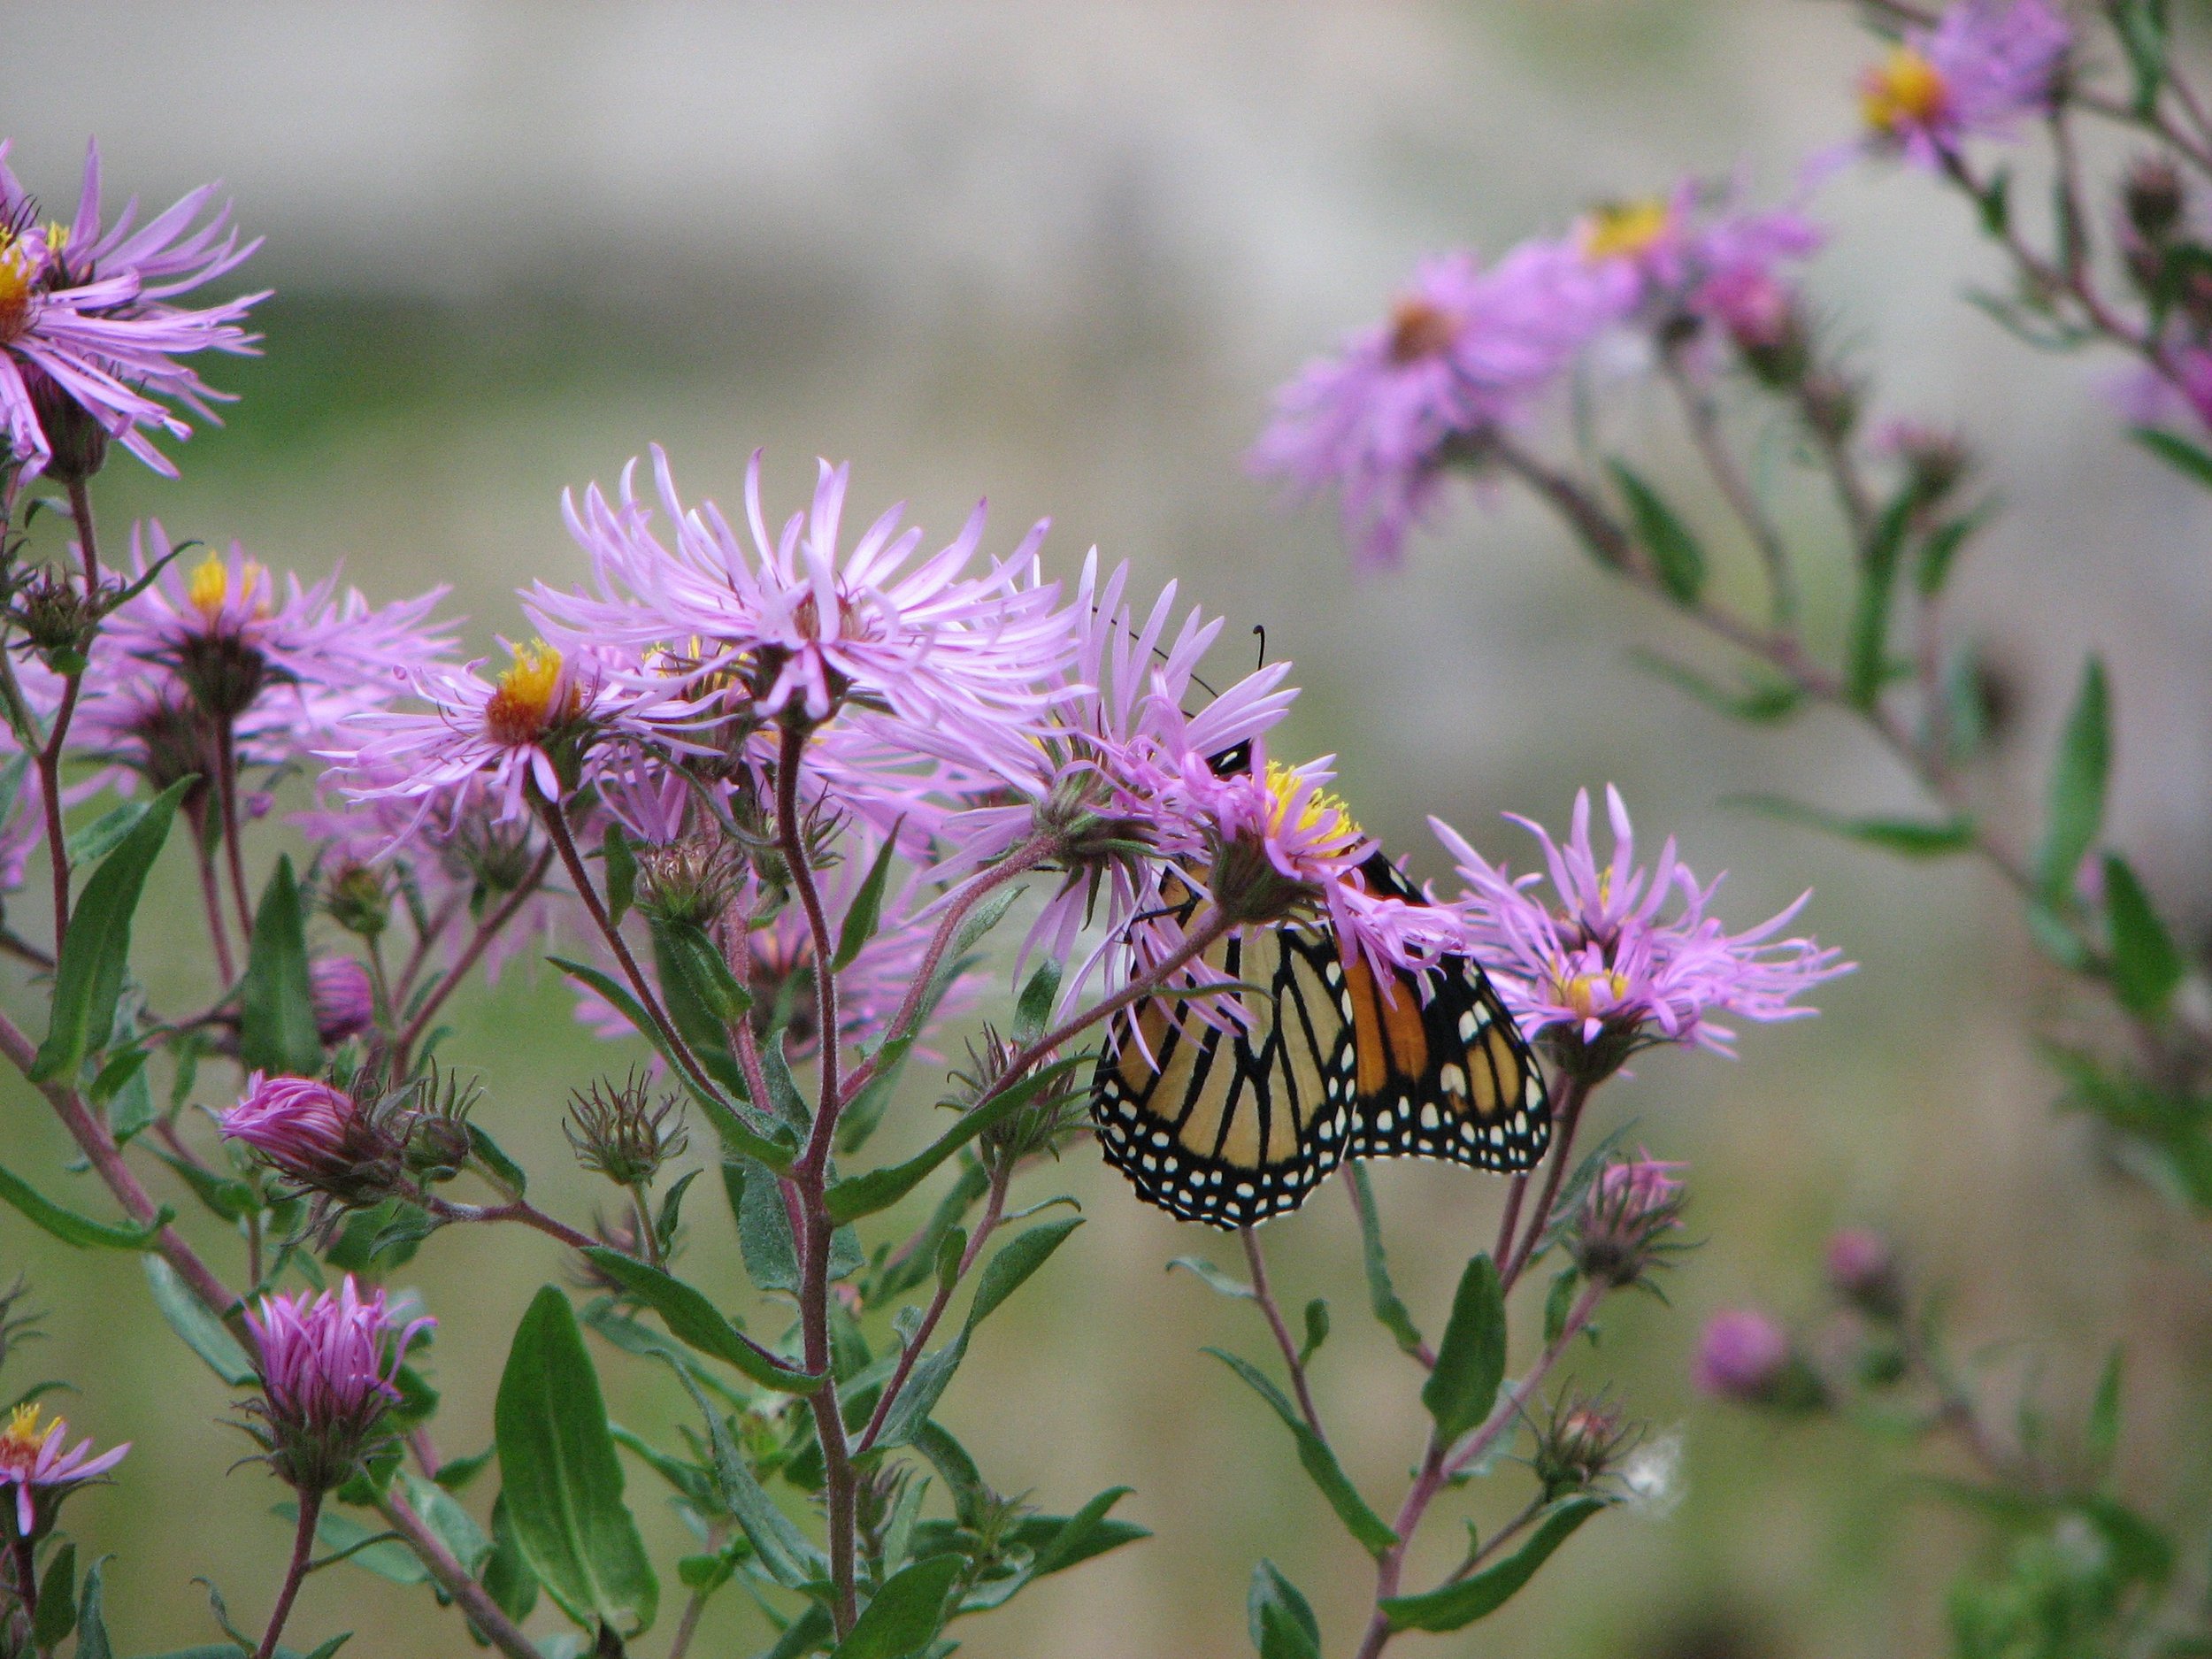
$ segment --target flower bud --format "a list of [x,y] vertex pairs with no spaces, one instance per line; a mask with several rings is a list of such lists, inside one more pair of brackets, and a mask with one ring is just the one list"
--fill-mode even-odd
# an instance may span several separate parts
[[2164,157],[2147,156],[2139,158],[2129,170],[2123,185],[2124,207],[2129,227],[2147,243],[2159,243],[2170,237],[2181,224],[2187,201],[2179,171]]
[[403,1178],[404,1141],[374,1113],[364,1111],[350,1095],[324,1082],[301,1077],[267,1077],[256,1071],[238,1102],[218,1117],[223,1135],[246,1143],[280,1174],[301,1187],[357,1208],[371,1205],[391,1194]]
[[1604,1398],[1571,1394],[1556,1402],[1549,1423],[1539,1434],[1532,1463],[1547,1502],[1594,1488],[1615,1469],[1622,1454],[1640,1437],[1641,1426],[1627,1423],[1622,1411]]
[[1871,1317],[1893,1321],[1903,1311],[1903,1290],[1894,1257],[1887,1241],[1878,1234],[1865,1229],[1847,1229],[1833,1234],[1825,1249],[1825,1268],[1829,1284],[1839,1298]]
[[410,1344],[436,1322],[426,1317],[403,1324],[391,1314],[382,1290],[363,1294],[349,1274],[336,1293],[266,1296],[244,1315],[257,1339],[263,1395],[244,1407],[256,1421],[249,1427],[279,1475],[303,1493],[326,1493],[345,1481],[388,1436],[386,1418],[400,1397],[396,1378]]
[[1818,436],[1829,442],[1840,442],[1848,438],[1857,422],[1860,411],[1859,391],[1844,376],[1823,370],[1806,376],[1801,388],[1801,406],[1806,420]]
[[351,956],[332,955],[316,957],[311,964],[309,975],[313,1010],[320,1040],[326,1048],[369,1033],[375,1025],[375,1001],[372,980],[365,966]]
[[688,1139],[679,1100],[672,1094],[654,1102],[642,1073],[634,1071],[620,1087],[595,1083],[588,1094],[576,1091],[564,1131],[581,1165],[626,1188],[649,1186],[665,1160],[684,1151]]
[[109,434],[99,420],[47,373],[35,365],[26,364],[17,366],[28,391],[32,411],[52,452],[44,468],[45,476],[65,486],[87,482],[103,468],[109,448]]
[[1704,1327],[1693,1368],[1693,1384],[1701,1391],[1722,1400],[1792,1409],[1807,1409],[1821,1404],[1824,1392],[1782,1327],[1762,1310],[1735,1308],[1714,1314]]
[[[102,609],[70,576],[50,566],[40,566],[23,577],[10,613],[21,629],[26,641],[49,669],[64,675],[83,672]],[[112,593],[102,596],[111,601]]]
[[705,927],[721,916],[735,893],[739,874],[736,860],[719,837],[698,836],[638,849],[637,907],[649,918],[671,925],[688,925]]
[[1905,420],[1889,424],[1878,435],[1878,446],[1900,461],[1916,503],[1924,508],[1935,504],[1952,493],[1972,469],[1975,458],[1960,436]]
[[1686,1201],[1684,1185],[1676,1178],[1687,1164],[1654,1161],[1647,1156],[1609,1164],[1599,1174],[1569,1233],[1565,1248],[1586,1279],[1592,1283],[1624,1287],[1663,1263],[1663,1257],[1678,1248],[1667,1236],[1682,1226],[1680,1217]]
[[324,886],[324,909],[341,928],[366,941],[379,937],[388,924],[391,904],[391,883],[386,870],[364,863],[349,863],[335,872]]

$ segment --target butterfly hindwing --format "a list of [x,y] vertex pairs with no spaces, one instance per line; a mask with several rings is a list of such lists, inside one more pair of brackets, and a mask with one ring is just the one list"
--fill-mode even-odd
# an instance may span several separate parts
[[[1478,963],[1466,956],[1451,956],[1420,976],[1401,972],[1379,981],[1363,961],[1352,964],[1346,983],[1353,1038],[1355,1098],[1353,1127],[1346,1155],[1354,1158],[1428,1156],[1503,1173],[1525,1171],[1540,1161],[1549,1144],[1552,1123],[1543,1073],[1509,1013]],[[1362,867],[1371,887],[1417,902],[1420,895],[1379,853]]]
[[1334,942],[1321,930],[1286,926],[1225,941],[1208,955],[1208,966],[1223,979],[1241,982],[1249,1023],[1228,1030],[1202,1019],[1188,999],[1164,995],[1144,1000],[1116,1025],[1094,1072],[1091,1110],[1106,1159],[1130,1179],[1140,1196],[1184,1218],[1233,1230],[1295,1208],[1340,1162],[1350,1131],[1352,1039]]

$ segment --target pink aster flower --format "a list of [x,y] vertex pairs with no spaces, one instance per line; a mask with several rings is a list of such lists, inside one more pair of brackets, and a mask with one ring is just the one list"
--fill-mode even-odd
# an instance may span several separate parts
[[411,1343],[437,1323],[427,1316],[403,1321],[394,1314],[381,1289],[364,1294],[349,1274],[336,1293],[266,1295],[245,1314],[258,1351],[263,1397],[248,1407],[257,1420],[257,1435],[280,1476],[303,1493],[325,1493],[344,1481],[377,1443],[388,1409],[401,1399],[396,1377]]
[[986,519],[980,503],[954,541],[916,565],[922,529],[901,526],[902,504],[882,513],[847,551],[840,548],[849,470],[823,461],[810,511],[793,514],[772,536],[761,500],[759,451],[747,468],[745,532],[733,528],[712,503],[684,508],[663,452],[653,451],[654,474],[672,540],[663,541],[650,506],[635,494],[634,462],[613,501],[595,486],[563,503],[571,533],[593,559],[595,594],[563,593],[540,583],[531,606],[549,635],[590,640],[630,652],[644,674],[669,680],[748,727],[780,717],[820,723],[853,701],[905,731],[931,731],[941,746],[955,733],[971,752],[1008,763],[1043,712],[1042,687],[1074,651],[1074,624],[1034,559],[1047,524],[1037,524],[1009,558],[973,570]]
[[1754,1309],[1734,1309],[1719,1311],[1709,1319],[1701,1333],[1692,1371],[1694,1386],[1717,1398],[1744,1403],[1762,1402],[1772,1396],[1792,1368],[1793,1348],[1786,1332],[1766,1313]]
[[177,305],[174,298],[228,273],[257,249],[227,229],[227,206],[211,208],[215,186],[202,187],[134,231],[135,200],[104,231],[97,145],[88,150],[83,187],[73,224],[39,224],[36,205],[5,165],[10,141],[0,140],[0,425],[25,477],[50,470],[81,480],[98,469],[108,440],[119,441],[156,472],[173,477],[176,470],[145,435],[155,428],[184,439],[192,428],[170,408],[173,403],[212,421],[210,400],[221,398],[178,359],[207,349],[249,355],[256,341],[239,326],[259,293],[198,311]]
[[1254,470],[1286,480],[1299,494],[1334,488],[1347,534],[1362,562],[1380,567],[1397,564],[1406,535],[1436,498],[1448,462],[1494,427],[1517,423],[1559,379],[1573,354],[1617,316],[1632,295],[1618,274],[1588,260],[1568,244],[1538,240],[1522,244],[1486,271],[1470,254],[1445,254],[1422,263],[1386,321],[1348,335],[1335,354],[1313,361],[1277,395],[1275,418],[1250,452]]
[[318,1079],[253,1072],[236,1104],[216,1115],[222,1135],[250,1147],[269,1166],[298,1186],[348,1205],[367,1205],[390,1196],[403,1172],[405,1119],[365,1108],[349,1094]]
[[1548,1036],[1563,1064],[1601,1077],[1639,1048],[1658,1042],[1694,1044],[1730,1055],[1734,1033],[1711,1018],[1719,1012],[1766,1022],[1808,1016],[1816,1010],[1792,1003],[1813,986],[1850,970],[1836,952],[1807,939],[1774,937],[1799,913],[1809,893],[1763,924],[1733,936],[1706,911],[1720,880],[1701,887],[1668,841],[1650,871],[1635,866],[1632,826],[1617,791],[1608,787],[1608,803],[1615,838],[1612,859],[1601,870],[1591,846],[1587,791],[1578,793],[1569,838],[1563,846],[1535,823],[1515,818],[1541,842],[1555,898],[1548,906],[1532,890],[1543,877],[1492,866],[1448,826],[1431,820],[1469,886],[1462,903],[1468,949],[1488,968],[1527,1034]]
[[127,1442],[92,1457],[90,1439],[82,1440],[73,1448],[65,1448],[66,1421],[59,1417],[45,1419],[42,1408],[35,1402],[15,1406],[5,1429],[0,1429],[0,1483],[12,1483],[17,1489],[13,1517],[18,1538],[35,1539],[51,1523],[50,1509],[42,1525],[37,1510],[42,1499],[52,1502],[116,1466],[131,1448]]
[[2047,112],[2055,98],[2073,32],[2064,14],[2048,0],[1958,0],[1932,28],[1910,29],[1881,63],[1865,71],[1860,84],[1862,115],[1875,143],[1899,149],[1923,167],[1939,167],[1971,136],[2008,137],[2020,116]]
[[309,967],[312,1005],[319,1037],[326,1047],[373,1031],[375,1021],[374,992],[368,969],[351,956],[329,955],[314,957]]
[[1656,1161],[1644,1152],[1632,1159],[1616,1159],[1601,1169],[1569,1231],[1565,1248],[1585,1278],[1594,1283],[1625,1286],[1645,1276],[1678,1248],[1668,1236],[1681,1228],[1686,1187],[1680,1178],[1687,1164]]

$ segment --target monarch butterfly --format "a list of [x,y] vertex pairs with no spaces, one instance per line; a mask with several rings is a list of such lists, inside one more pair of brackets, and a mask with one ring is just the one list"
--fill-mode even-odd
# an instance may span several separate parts
[[[1203,959],[1220,979],[1241,984],[1247,1022],[1230,1030],[1206,1021],[1188,997],[1164,995],[1141,1000],[1116,1024],[1095,1068],[1090,1108],[1104,1155],[1144,1199],[1180,1217],[1233,1230],[1295,1208],[1344,1158],[1430,1157],[1507,1173],[1533,1167],[1550,1143],[1550,1112],[1541,1071],[1479,964],[1457,956],[1421,974],[1399,972],[1384,986],[1363,960],[1347,965],[1326,925],[1294,922],[1221,941]],[[1421,896],[1379,850],[1361,866],[1371,889],[1419,903]],[[1169,906],[1187,919],[1197,904],[1187,884],[1170,875],[1162,888]],[[1225,772],[1244,760],[1233,750],[1213,763]]]

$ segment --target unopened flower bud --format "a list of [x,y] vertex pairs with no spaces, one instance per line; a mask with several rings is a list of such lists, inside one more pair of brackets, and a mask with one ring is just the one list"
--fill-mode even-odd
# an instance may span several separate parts
[[1704,1327],[1693,1368],[1693,1383],[1703,1393],[1734,1402],[1804,1410],[1820,1403],[1824,1391],[1783,1328],[1769,1316],[1756,1310],[1735,1309],[1715,1313]]
[[1632,1283],[1655,1267],[1676,1248],[1669,1235],[1681,1228],[1681,1213],[1686,1202],[1684,1184],[1677,1178],[1687,1165],[1641,1158],[1611,1163],[1600,1171],[1567,1239],[1567,1252],[1590,1283],[1620,1286]]
[[1886,1240],[1878,1234],[1865,1229],[1846,1229],[1834,1234],[1825,1251],[1825,1269],[1830,1286],[1840,1298],[1870,1317],[1887,1320],[1895,1318],[1902,1311],[1902,1287],[1894,1256]]
[[47,373],[34,365],[23,364],[18,368],[28,392],[33,414],[52,452],[43,470],[46,477],[65,486],[87,482],[102,469],[107,456],[110,435],[99,420]]
[[29,572],[18,588],[11,614],[22,631],[25,640],[48,668],[61,675],[83,672],[101,610],[72,577],[48,565]]
[[1973,468],[1973,456],[1961,436],[1911,422],[1901,421],[1888,425],[1878,435],[1878,446],[1900,461],[1916,501],[1924,507],[1933,505],[1950,494]]
[[2132,164],[2123,185],[2123,197],[2128,226],[2147,242],[2158,243],[2170,236],[2181,223],[2187,203],[2181,174],[2169,158],[2148,155]]
[[626,1188],[649,1186],[666,1159],[680,1155],[688,1144],[680,1102],[672,1094],[655,1102],[643,1074],[634,1071],[622,1085],[595,1084],[588,1093],[576,1091],[564,1131],[581,1165]]
[[350,863],[338,869],[326,882],[323,897],[325,910],[339,926],[362,939],[373,940],[380,936],[388,924],[391,902],[391,881],[385,869],[364,863]]
[[1594,1487],[1614,1470],[1622,1454],[1640,1437],[1641,1427],[1626,1422],[1624,1413],[1607,1400],[1574,1394],[1563,1398],[1555,1406],[1549,1424],[1540,1432],[1532,1462],[1547,1502]]
[[388,1413],[401,1399],[396,1379],[409,1345],[436,1321],[424,1317],[403,1324],[393,1315],[380,1289],[364,1295],[349,1274],[336,1293],[266,1296],[245,1316],[256,1336],[264,1394],[243,1408],[256,1419],[250,1428],[279,1475],[302,1493],[325,1493],[343,1483],[387,1437]]
[[351,956],[330,955],[314,958],[309,972],[312,1005],[319,1039],[326,1048],[370,1032],[375,1025],[375,1001],[372,980],[365,966]]
[[1830,442],[1841,442],[1850,435],[1861,412],[1858,389],[1841,375],[1823,370],[1806,376],[1801,388],[1801,406],[1807,422],[1820,437]]
[[736,889],[738,872],[734,857],[719,837],[698,836],[637,849],[639,879],[636,898],[639,909],[651,918],[672,925],[708,926],[722,915]]

